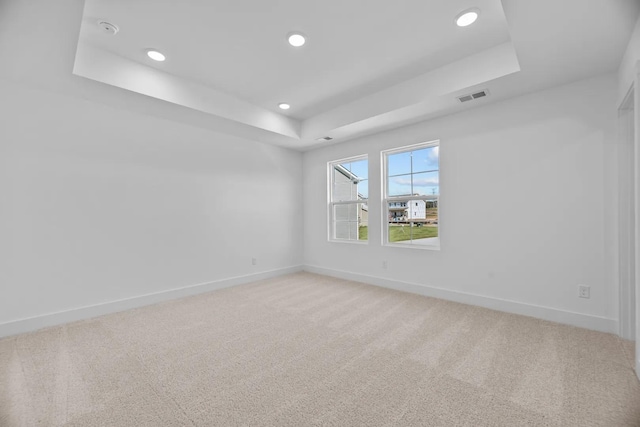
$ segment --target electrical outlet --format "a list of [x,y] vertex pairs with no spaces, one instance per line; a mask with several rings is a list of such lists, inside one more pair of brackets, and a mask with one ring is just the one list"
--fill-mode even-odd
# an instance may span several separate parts
[[590,297],[590,287],[585,285],[579,285],[578,288],[578,296],[581,298],[585,298],[589,299]]
[[388,266],[387,261],[385,260],[383,261],[382,262],[382,268],[386,270]]
[[257,265],[257,260],[256,258],[252,258],[252,265]]

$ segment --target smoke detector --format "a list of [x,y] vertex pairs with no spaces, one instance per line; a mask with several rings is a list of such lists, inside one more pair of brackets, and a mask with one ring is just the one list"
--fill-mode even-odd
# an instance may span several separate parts
[[461,102],[465,102],[469,101],[488,96],[489,94],[488,90],[484,90],[477,92],[457,97],[457,99]]
[[98,21],[98,26],[103,33],[110,35],[116,35],[119,31],[119,27],[114,24],[104,21]]

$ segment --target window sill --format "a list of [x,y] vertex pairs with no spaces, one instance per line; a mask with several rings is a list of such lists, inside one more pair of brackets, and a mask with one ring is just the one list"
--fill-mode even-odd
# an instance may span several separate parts
[[428,240],[428,242],[412,243],[384,243],[383,246],[390,247],[408,248],[412,249],[427,250],[431,250],[440,251],[440,238],[431,238],[429,239],[420,239],[423,240]]
[[344,243],[349,244],[364,245],[368,245],[368,240],[348,240],[332,239],[328,239],[328,242],[333,243]]

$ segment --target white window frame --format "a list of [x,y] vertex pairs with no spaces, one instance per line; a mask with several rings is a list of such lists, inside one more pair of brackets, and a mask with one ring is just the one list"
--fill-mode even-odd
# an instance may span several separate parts
[[[383,183],[381,187],[382,213],[382,228],[381,233],[383,246],[397,247],[427,250],[440,250],[441,230],[441,204],[440,202],[441,194],[438,194],[437,200],[438,208],[438,237],[432,238],[429,243],[416,244],[410,241],[412,243],[401,243],[389,242],[389,219],[389,203],[395,203],[407,202],[411,209],[411,203],[415,200],[424,200],[424,196],[388,196],[388,156],[391,155],[431,147],[439,147],[439,157],[441,154],[440,140],[433,140],[382,151],[381,152],[381,158],[382,172],[381,176]],[[438,176],[439,184],[441,183],[440,164],[440,158],[438,164]]]
[[[333,201],[334,177],[333,172],[335,165],[363,160],[367,160],[367,168],[369,167],[368,156],[369,155],[365,154],[336,160],[331,161],[327,163],[327,182],[328,186],[327,193],[328,209],[327,214],[328,222],[327,226],[328,234],[328,241],[333,242],[356,244],[368,244],[369,240],[361,240],[341,239],[335,238],[335,230],[334,226],[335,222],[333,217],[334,213],[334,207],[340,205],[347,205],[352,204],[356,205],[356,210],[358,204],[369,204],[369,198],[365,199],[359,199],[347,201]],[[367,175],[367,186],[369,186],[369,179]],[[368,192],[371,190],[368,187]],[[371,223],[367,225],[370,227]]]

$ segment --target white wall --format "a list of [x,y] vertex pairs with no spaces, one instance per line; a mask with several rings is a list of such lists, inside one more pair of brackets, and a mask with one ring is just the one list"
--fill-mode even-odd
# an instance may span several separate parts
[[[1,273],[0,323],[187,286],[300,265],[302,219],[298,207],[301,194],[301,153],[221,135],[205,130],[72,98],[0,82],[1,149],[0,183]],[[253,266],[250,258],[257,257],[258,264]]]
[[[616,76],[608,75],[477,108],[469,111],[305,153],[304,157],[305,263],[312,270],[443,297],[615,332],[617,315],[617,288],[612,276],[610,248],[612,244],[605,236],[612,232],[608,203],[613,187],[610,145],[615,143],[616,107]],[[441,252],[381,246],[380,217],[380,150],[387,149],[440,138],[441,172],[440,224]],[[326,176],[326,161],[368,153],[370,162],[369,245],[326,242],[326,182],[317,178]],[[591,285],[591,299],[577,298],[577,284]],[[382,261],[387,261],[388,269],[382,269]]]
[[259,278],[298,269],[302,261],[301,153],[256,142],[257,133],[247,126],[241,139],[222,133],[237,126],[202,113],[72,75],[83,0],[31,1],[8,0],[0,3],[0,215],[0,336]]

